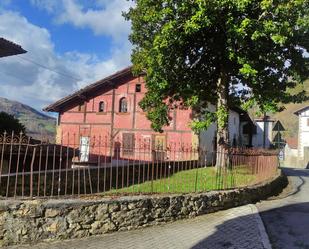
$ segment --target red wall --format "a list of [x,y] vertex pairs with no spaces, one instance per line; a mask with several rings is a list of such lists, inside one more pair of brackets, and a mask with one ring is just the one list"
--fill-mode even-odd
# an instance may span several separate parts
[[[114,89],[107,89],[103,86],[96,96],[85,101],[85,109],[78,111],[78,103],[73,107],[59,114],[60,120],[58,129],[57,140],[59,144],[62,138],[62,144],[78,148],[80,137],[85,136],[90,137],[91,153],[100,154],[104,151],[109,155],[112,151],[104,147],[110,147],[111,137],[112,133],[115,141],[122,145],[122,133],[134,133],[136,150],[142,150],[153,146],[155,136],[165,136],[166,147],[175,148],[180,148],[183,143],[188,146],[192,146],[193,135],[189,125],[191,118],[191,110],[175,110],[171,111],[171,124],[164,128],[164,133],[157,133],[151,130],[150,122],[137,103],[143,98],[146,91],[144,81],[142,77],[132,78],[122,80],[115,85]],[[119,113],[119,102],[122,97],[127,98],[128,106],[128,113]],[[103,113],[98,112],[99,104],[100,100],[105,102],[105,109]],[[135,92],[135,88],[136,84],[141,84],[141,92]],[[138,156],[134,154],[134,157],[145,157],[144,153],[137,153],[142,155]],[[113,94],[115,94],[114,111],[113,110]]]

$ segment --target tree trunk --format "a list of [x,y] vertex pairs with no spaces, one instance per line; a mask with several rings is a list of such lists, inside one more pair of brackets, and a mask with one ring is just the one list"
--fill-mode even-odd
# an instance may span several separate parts
[[229,111],[228,102],[229,92],[228,94],[229,88],[229,82],[228,77],[226,73],[222,72],[217,84],[217,92],[218,96],[217,105],[218,116],[217,125],[217,154],[216,167],[226,167],[228,162],[228,156],[227,156],[229,145],[229,132],[228,127]]

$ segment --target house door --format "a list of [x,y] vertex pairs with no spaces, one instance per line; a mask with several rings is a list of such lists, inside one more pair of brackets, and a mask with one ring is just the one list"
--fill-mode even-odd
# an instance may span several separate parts
[[154,136],[153,145],[153,159],[156,161],[164,161],[164,160],[166,156],[166,136],[160,135],[156,135]]
[[123,156],[134,156],[135,142],[134,135],[136,134],[132,133],[123,133],[123,144],[122,146],[123,150],[122,152]]
[[80,162],[88,162],[89,160],[90,143],[90,141],[89,137],[80,137]]

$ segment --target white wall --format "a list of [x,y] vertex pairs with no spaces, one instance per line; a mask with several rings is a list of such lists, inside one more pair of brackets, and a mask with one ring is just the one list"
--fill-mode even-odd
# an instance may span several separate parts
[[284,154],[284,160],[281,165],[285,167],[301,168],[305,168],[304,162],[298,157],[298,149],[293,149],[288,146],[288,144],[286,144]]
[[255,124],[257,128],[256,131],[256,135],[255,133],[252,137],[252,146],[255,147],[263,147],[263,141],[264,137],[263,139],[264,133],[264,122],[256,122]]
[[[200,133],[199,142],[200,147],[207,151],[207,160],[209,163],[212,159],[212,155],[214,152],[214,143],[216,143],[215,139],[217,130],[217,124],[215,121],[207,130]],[[239,135],[240,118],[238,113],[234,111],[230,110],[229,113],[229,132],[230,144],[233,145],[233,139],[235,136],[237,145],[239,145],[239,139],[240,133]],[[213,112],[217,111],[214,105],[208,105],[208,110],[212,112]]]
[[284,150],[285,148],[285,156],[297,157],[298,155],[298,151],[297,149],[293,149],[288,146],[288,144],[286,144]]
[[248,121],[244,121],[246,122],[241,122],[240,125],[240,146],[249,146],[250,139],[249,134],[245,134],[243,133],[244,127],[244,126],[248,124]]
[[309,147],[309,127],[307,121],[309,118],[309,110],[306,110],[299,114],[299,137],[298,142],[299,140],[298,149],[299,157],[303,158],[304,156],[304,147]]
[[[257,121],[255,122],[257,129],[257,133],[253,135],[252,139],[252,143],[253,147],[261,148],[263,147],[264,139],[264,121]],[[265,128],[266,132],[265,137],[265,148],[269,148],[271,144],[272,140],[272,135],[273,123],[272,121],[269,121],[265,122]]]
[[[205,151],[207,152],[207,157],[206,159],[209,165],[212,160],[213,159],[212,154],[214,151],[214,142],[217,142],[215,141],[214,141],[216,134],[217,127],[217,123],[215,122],[211,124],[206,131],[204,131],[200,132],[199,143],[200,147]],[[215,112],[216,110],[215,106],[210,104],[209,104],[207,109],[211,112]]]
[[229,133],[230,145],[233,145],[233,140],[235,137],[236,141],[236,145],[238,146],[240,142],[240,118],[239,113],[238,113],[234,111],[230,110],[229,113]]

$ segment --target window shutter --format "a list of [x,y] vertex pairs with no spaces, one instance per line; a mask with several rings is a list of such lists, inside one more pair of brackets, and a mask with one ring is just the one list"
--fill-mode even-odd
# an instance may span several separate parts
[[135,139],[134,133],[123,133],[123,155],[134,155],[135,141],[134,137]]

